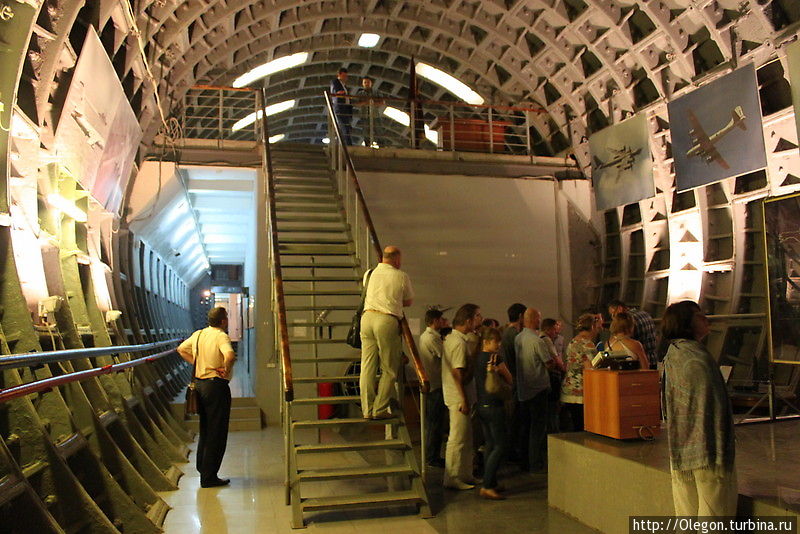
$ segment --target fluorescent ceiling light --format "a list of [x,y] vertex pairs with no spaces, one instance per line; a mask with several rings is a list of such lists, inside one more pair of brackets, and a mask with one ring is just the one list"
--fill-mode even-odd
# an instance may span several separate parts
[[410,126],[410,119],[409,114],[405,112],[391,106],[387,106],[384,110],[384,115],[407,127]]
[[324,137],[322,140],[323,145],[324,144],[328,144],[330,143],[330,139],[328,137]]
[[[270,105],[264,108],[264,112],[269,116],[285,111],[294,107],[297,101],[293,99]],[[250,114],[236,122],[232,127],[231,130],[235,132],[254,123],[258,119],[260,119],[262,115],[262,110]]]
[[360,37],[358,42],[358,46],[362,47],[369,48],[376,46],[380,38],[380,35],[372,33],[362,33]]
[[306,62],[309,56],[309,52],[301,52],[275,59],[259,66],[242,75],[235,79],[232,85],[236,88],[244,87],[257,80],[275,73],[284,70],[300,65]]
[[58,194],[49,194],[47,198],[49,204],[72,218],[78,222],[87,222],[87,214],[83,211],[76,207],[76,205],[71,201]]
[[270,144],[278,142],[284,139],[285,138],[285,134],[276,134],[278,135],[270,136],[268,140]]
[[484,103],[484,99],[477,93],[471,89],[465,84],[448,74],[433,66],[421,62],[416,64],[415,70],[417,74],[425,78],[449,91],[467,103],[475,105],[480,105]]
[[427,124],[424,127],[424,134],[426,138],[434,144],[438,145],[439,133],[435,130],[431,130]]

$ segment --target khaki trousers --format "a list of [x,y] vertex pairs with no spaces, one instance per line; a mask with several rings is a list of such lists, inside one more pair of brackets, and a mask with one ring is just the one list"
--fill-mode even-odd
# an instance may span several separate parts
[[473,479],[473,437],[471,415],[464,415],[458,409],[458,405],[448,407],[450,420],[449,435],[446,446],[445,465],[445,470],[443,482],[446,487],[453,484],[456,479],[469,484]]
[[[362,350],[360,382],[362,413],[365,418],[389,412],[390,401],[396,397],[396,384],[401,362],[401,342],[399,321],[393,316],[371,311],[365,311],[361,318],[361,334]],[[381,371],[380,381],[377,380],[377,371],[379,363]]]
[[672,487],[675,512],[675,516],[689,516],[693,517],[704,516],[718,517],[723,516],[735,516],[737,511],[738,489],[735,467],[731,472],[722,475],[710,469],[700,469],[679,473],[672,470]]

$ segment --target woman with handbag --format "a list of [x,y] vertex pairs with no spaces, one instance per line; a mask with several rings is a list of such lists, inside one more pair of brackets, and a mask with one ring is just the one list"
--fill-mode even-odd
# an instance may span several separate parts
[[511,396],[512,377],[499,352],[501,341],[501,333],[497,328],[484,327],[481,332],[481,350],[477,358],[475,376],[477,395],[478,414],[482,425],[485,441],[484,481],[479,493],[482,497],[492,500],[501,500],[505,498],[499,491],[497,480],[497,472],[507,453],[509,445],[504,404]]

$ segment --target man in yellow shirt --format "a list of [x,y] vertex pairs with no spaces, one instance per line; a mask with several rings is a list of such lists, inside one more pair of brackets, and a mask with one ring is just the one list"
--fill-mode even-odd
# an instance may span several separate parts
[[231,402],[229,382],[236,356],[227,333],[228,321],[227,311],[220,306],[208,311],[208,327],[194,332],[188,339],[181,343],[177,350],[182,358],[195,366],[194,378],[199,396],[199,408],[200,430],[197,453],[197,466],[203,488],[229,485],[230,479],[219,479],[218,472],[226,448]]

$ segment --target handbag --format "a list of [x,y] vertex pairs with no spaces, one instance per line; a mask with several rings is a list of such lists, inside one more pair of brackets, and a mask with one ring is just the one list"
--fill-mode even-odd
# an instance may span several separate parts
[[360,334],[361,328],[361,317],[364,310],[366,294],[369,281],[372,273],[372,268],[367,273],[363,289],[362,287],[361,301],[358,309],[352,318],[350,328],[346,337],[346,343],[351,347],[359,349],[362,347]]
[[192,377],[190,382],[187,387],[184,408],[185,417],[191,416],[199,413],[199,391],[197,390],[196,377],[197,356],[200,336],[202,331],[198,334],[198,338],[195,344],[193,368],[192,369]]
[[507,400],[511,398],[512,390],[511,385],[507,383],[503,377],[498,373],[496,360],[498,355],[494,354],[490,357],[487,368],[485,383],[485,391],[490,395],[496,396],[503,400]]

